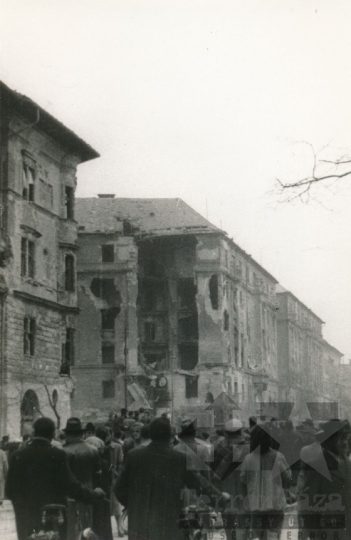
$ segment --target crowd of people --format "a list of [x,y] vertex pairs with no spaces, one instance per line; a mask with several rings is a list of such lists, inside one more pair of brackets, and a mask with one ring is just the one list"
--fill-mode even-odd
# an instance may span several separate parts
[[[120,414],[112,414],[104,425],[82,424],[79,418],[69,418],[65,428],[59,432],[50,418],[39,418],[34,424],[33,434],[24,440],[10,441],[5,437],[1,443],[0,460],[0,497],[10,499],[14,506],[19,540],[40,538],[42,527],[42,510],[45,505],[63,504],[74,519],[74,528],[64,530],[68,540],[84,537],[102,540],[113,540],[111,517],[115,519],[118,536],[122,537],[127,533],[130,540],[180,540],[191,535],[184,525],[190,510],[203,516],[212,508],[227,539],[248,540],[254,538],[276,539],[281,535],[285,513],[293,508],[298,519],[299,539],[327,539],[326,528],[330,517],[329,530],[336,529],[330,539],[345,540],[351,538],[351,430],[349,421],[334,419],[316,425],[308,419],[295,428],[291,421],[282,422],[275,418],[262,422],[251,416],[246,427],[236,418],[229,419],[221,429],[205,431],[197,427],[196,420],[184,419],[179,426],[173,426],[166,414],[154,419],[149,411],[142,409],[132,413],[123,408]],[[323,518],[324,522],[305,522],[306,514]]]

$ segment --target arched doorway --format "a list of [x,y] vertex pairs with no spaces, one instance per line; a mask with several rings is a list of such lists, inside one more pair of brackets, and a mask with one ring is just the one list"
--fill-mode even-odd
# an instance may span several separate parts
[[36,419],[41,416],[40,409],[39,400],[37,395],[32,389],[28,389],[25,393],[22,400],[21,407],[21,435],[31,434],[32,430],[32,425]]

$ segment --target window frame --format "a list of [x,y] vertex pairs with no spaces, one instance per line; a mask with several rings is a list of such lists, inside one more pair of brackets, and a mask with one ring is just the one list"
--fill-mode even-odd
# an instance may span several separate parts
[[36,330],[36,319],[32,317],[24,317],[23,322],[23,351],[24,355],[34,357],[35,355]]

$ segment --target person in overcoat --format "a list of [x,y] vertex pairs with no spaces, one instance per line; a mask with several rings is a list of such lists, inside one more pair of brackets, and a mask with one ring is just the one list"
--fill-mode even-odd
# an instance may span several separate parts
[[[349,540],[351,536],[351,462],[348,457],[348,441],[350,430],[349,422],[336,419],[324,423],[317,435],[321,442],[322,452],[316,450],[314,459],[309,458],[309,463],[304,463],[298,477],[298,507],[299,515],[306,517],[305,522],[312,518],[317,519],[323,519],[326,528],[334,529],[335,519],[339,519],[344,522],[342,527],[335,529],[334,537],[340,540]],[[325,539],[325,530],[310,525],[309,529],[313,531],[315,540]],[[329,521],[331,526],[327,527]]]
[[27,446],[14,453],[10,460],[5,489],[6,497],[12,501],[14,508],[19,540],[26,540],[34,532],[38,532],[41,527],[41,513],[43,505],[52,504],[65,504],[65,498],[69,496],[91,504],[96,500],[104,496],[104,492],[100,489],[92,490],[79,483],[70,471],[67,457],[64,451],[50,445],[55,433],[55,424],[51,419],[46,417],[37,419],[34,425],[34,438]]
[[[63,449],[67,456],[70,469],[77,480],[90,489],[101,486],[101,462],[98,450],[84,441],[83,436],[84,431],[81,422],[78,418],[72,417],[67,420],[66,428],[64,430],[66,437],[66,443]],[[75,511],[79,516],[79,528],[82,530],[92,527],[92,522],[93,512],[92,505],[82,503],[80,500],[75,503]]]
[[171,426],[169,420],[165,418],[157,418],[150,424],[150,435],[152,442],[147,446],[138,448],[130,452],[116,483],[115,490],[116,498],[128,509],[128,534],[129,540],[180,540],[182,536],[179,524],[179,518],[182,505],[182,491],[185,487],[203,492],[208,496],[214,496],[220,504],[229,498],[229,494],[223,494],[214,487],[197,471],[187,469],[186,462],[186,455],[177,451],[170,446],[171,434]]

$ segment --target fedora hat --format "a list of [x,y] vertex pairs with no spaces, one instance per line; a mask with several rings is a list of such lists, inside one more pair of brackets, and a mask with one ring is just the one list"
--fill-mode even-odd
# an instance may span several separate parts
[[75,417],[72,417],[67,420],[66,427],[66,428],[62,430],[67,434],[80,434],[84,432],[85,430],[83,427],[80,419]]
[[181,421],[181,427],[179,435],[189,435],[195,433],[197,428],[197,424],[196,419],[192,420],[190,419],[186,419]]

